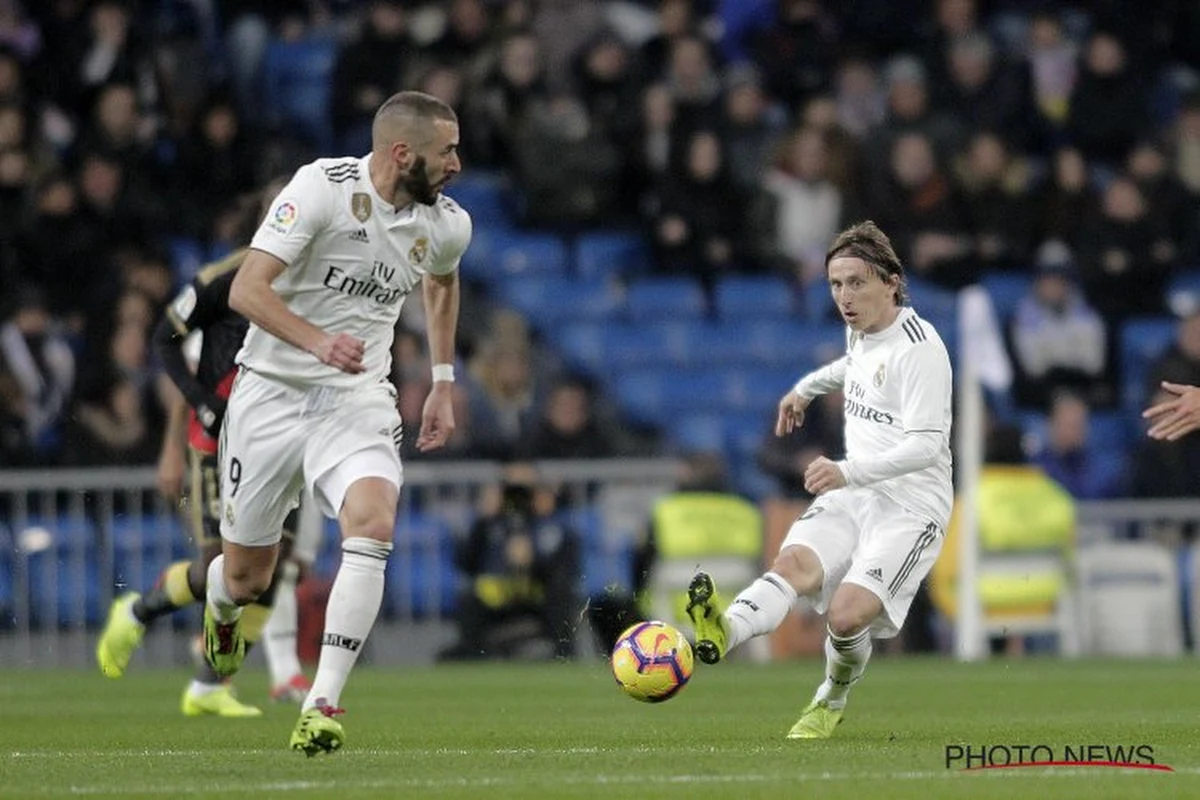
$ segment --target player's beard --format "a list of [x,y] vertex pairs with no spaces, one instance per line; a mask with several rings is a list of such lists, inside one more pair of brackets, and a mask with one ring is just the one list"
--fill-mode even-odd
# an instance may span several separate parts
[[401,188],[415,201],[425,205],[432,205],[436,203],[439,193],[440,186],[436,188],[430,182],[424,157],[417,157],[407,173],[401,180]]

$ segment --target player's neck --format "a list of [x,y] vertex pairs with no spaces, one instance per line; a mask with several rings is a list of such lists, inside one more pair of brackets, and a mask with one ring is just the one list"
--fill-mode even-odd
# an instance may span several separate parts
[[373,151],[369,159],[368,168],[369,177],[373,187],[380,198],[393,205],[395,211],[399,212],[411,206],[414,201],[401,186],[401,176],[393,164],[379,157]]
[[869,335],[875,335],[883,332],[887,330],[894,324],[901,312],[902,307],[898,306],[892,306],[880,316],[879,320],[868,329],[864,329],[863,333]]

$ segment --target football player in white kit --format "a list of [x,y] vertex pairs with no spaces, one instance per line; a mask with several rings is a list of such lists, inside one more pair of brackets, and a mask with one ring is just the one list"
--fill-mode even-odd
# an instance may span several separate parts
[[906,303],[904,270],[886,235],[869,220],[841,232],[827,252],[825,264],[833,299],[847,326],[847,349],[841,358],[803,377],[779,402],[775,434],[783,437],[803,424],[805,409],[815,396],[835,390],[844,391],[846,459],[835,462],[821,456],[805,470],[805,488],[816,497],[806,512],[793,523],[770,569],[727,605],[718,594],[710,576],[700,571],[690,584],[688,611],[696,630],[696,655],[706,663],[716,663],[741,642],[776,629],[800,596],[805,598],[820,612],[827,612],[826,678],[788,735],[788,739],[828,739],[842,717],[849,689],[861,676],[872,650],[871,637],[889,638],[900,631],[915,593],[939,554],[952,503],[950,446],[952,377],[949,355],[937,332]]
[[382,599],[386,564],[392,548],[402,469],[398,451],[402,427],[389,377],[393,333],[405,296],[422,289],[434,381],[424,408],[416,447],[425,452],[442,446],[455,428],[451,402],[455,335],[459,304],[458,263],[472,236],[469,214],[439,191],[460,170],[458,122],[453,110],[434,96],[403,91],[384,101],[373,120],[372,153],[360,158],[321,159],[300,168],[271,205],[231,288],[230,305],[252,322],[237,358],[241,368],[229,399],[220,444],[223,554],[210,564],[205,615],[205,655],[219,674],[230,675],[239,669],[245,650],[238,623],[241,608],[267,589],[277,553],[282,521],[306,488],[326,515],[339,520],[342,536],[342,561],[330,594],[318,669],[290,741],[291,748],[309,755],[337,750],[345,739],[338,704],[343,687],[377,615]]

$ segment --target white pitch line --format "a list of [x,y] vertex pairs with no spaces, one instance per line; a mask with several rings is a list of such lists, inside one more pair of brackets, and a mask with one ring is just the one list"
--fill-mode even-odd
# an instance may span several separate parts
[[[969,773],[957,770],[933,771],[865,772],[777,773],[736,773],[721,775],[680,774],[652,776],[617,774],[548,777],[543,783],[594,786],[635,784],[692,785],[719,785],[776,782],[837,782],[863,780],[894,780],[917,781],[956,779],[973,780],[1012,779],[1035,777],[1071,778],[1097,775],[1095,768],[1049,768],[1044,770],[1000,770],[983,773]],[[537,786],[539,781],[511,778],[483,777],[479,778],[403,778],[372,780],[304,780],[267,782],[256,784],[239,783],[177,786],[129,787],[110,784],[91,786],[73,786],[68,790],[75,795],[111,794],[134,795],[250,794],[271,791],[347,790],[354,789],[440,789],[453,788],[474,789],[499,786]],[[1176,768],[1176,774],[1200,775],[1200,767]],[[1141,770],[1118,770],[1126,776]],[[47,794],[62,790],[48,787],[42,792]]]

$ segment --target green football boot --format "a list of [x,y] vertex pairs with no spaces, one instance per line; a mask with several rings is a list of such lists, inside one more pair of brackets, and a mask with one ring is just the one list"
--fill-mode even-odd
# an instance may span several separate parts
[[826,739],[831,737],[835,729],[842,720],[844,708],[831,708],[826,700],[815,700],[804,709],[800,718],[790,730],[786,738],[790,740],[799,739]]
[[133,654],[140,645],[146,627],[132,615],[132,606],[141,596],[137,593],[127,593],[113,601],[107,621],[98,643],[96,653],[98,663],[103,674],[107,677],[116,679],[122,677]]
[[192,693],[190,686],[185,690],[181,703],[181,711],[186,716],[194,716],[213,715],[226,718],[254,718],[264,715],[261,709],[238,700],[229,686],[223,685],[211,691],[203,694]]
[[728,604],[720,596],[711,577],[707,573],[699,572],[693,578],[688,589],[688,603],[686,610],[693,624],[696,638],[695,653],[700,660],[707,664],[717,664],[724,656],[727,649],[728,636],[724,614]]
[[227,677],[236,673],[241,667],[245,654],[246,644],[241,632],[239,619],[229,623],[218,623],[211,610],[205,603],[204,620],[204,648],[205,658],[219,677]]
[[344,713],[343,709],[323,705],[319,705],[302,713],[294,729],[290,739],[290,748],[309,757],[322,753],[331,753],[337,750],[343,745],[345,737],[343,726],[332,717]]

